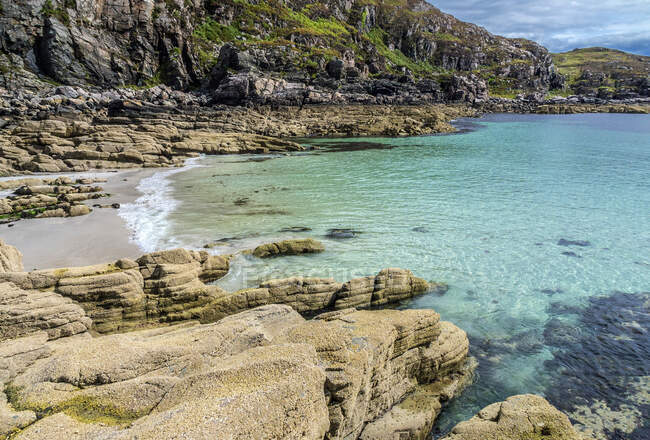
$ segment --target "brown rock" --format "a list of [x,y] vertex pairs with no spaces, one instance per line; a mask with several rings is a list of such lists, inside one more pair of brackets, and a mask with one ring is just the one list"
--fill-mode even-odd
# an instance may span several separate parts
[[265,258],[284,255],[294,255],[312,253],[319,253],[325,250],[323,244],[311,238],[299,239],[289,240],[261,245],[254,249],[253,255],[259,258]]
[[574,440],[583,440],[584,437],[574,430],[567,416],[562,413],[549,404],[544,398],[534,395],[517,395],[509,398],[505,401],[492,404],[484,408],[474,417],[455,426],[452,431],[444,440],[509,440],[532,439]]
[[18,249],[13,246],[7,244],[0,240],[0,272],[18,272],[23,271],[22,255]]
[[87,317],[83,309],[69,299],[50,291],[29,293],[10,283],[0,283],[0,341],[17,338],[41,331],[45,331],[50,339],[56,339],[88,331],[92,324],[91,319]]

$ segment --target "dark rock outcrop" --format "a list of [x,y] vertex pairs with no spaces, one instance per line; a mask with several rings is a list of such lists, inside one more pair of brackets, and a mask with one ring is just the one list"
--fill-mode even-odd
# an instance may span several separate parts
[[497,78],[500,89],[531,91],[558,87],[561,83],[546,49],[529,41],[496,36],[477,26],[462,22],[421,0],[401,0],[397,2],[376,2],[329,0],[307,9],[302,1],[261,0],[250,2],[228,0],[223,2],[119,0],[96,2],[85,0],[32,0],[21,2],[3,0],[0,15],[0,65],[4,65],[0,87],[36,89],[48,86],[46,80],[68,85],[123,86],[127,85],[148,86],[163,83],[183,90],[191,86],[202,86],[213,92],[213,101],[231,104],[256,103],[303,105],[337,101],[349,103],[402,104],[456,100],[472,102],[485,100],[489,85],[487,79]]

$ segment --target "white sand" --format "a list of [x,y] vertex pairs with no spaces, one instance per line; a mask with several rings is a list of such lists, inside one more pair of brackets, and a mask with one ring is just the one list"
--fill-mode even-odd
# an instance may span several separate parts
[[[124,221],[118,214],[118,210],[111,208],[93,208],[93,212],[85,216],[70,218],[32,219],[16,221],[13,227],[6,225],[0,225],[0,239],[16,247],[23,253],[25,270],[88,265],[111,262],[123,257],[136,258],[144,253],[137,245],[129,240],[130,233],[127,229]],[[85,201],[90,206],[96,204],[109,205],[113,203],[123,204],[134,201],[140,194],[135,188],[140,180],[158,171],[154,169],[134,169],[110,173],[63,174],[75,178],[84,176],[104,177],[108,179],[108,183],[100,184],[111,197]],[[55,174],[46,177],[57,177]]]

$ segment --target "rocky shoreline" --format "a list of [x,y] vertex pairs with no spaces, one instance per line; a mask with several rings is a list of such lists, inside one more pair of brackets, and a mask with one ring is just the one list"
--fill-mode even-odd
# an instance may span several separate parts
[[[334,280],[296,277],[265,282],[258,288],[229,293],[210,283],[223,277],[229,272],[229,257],[181,249],[151,253],[136,260],[123,259],[104,265],[23,272],[21,252],[3,242],[0,246],[0,358],[3,388],[0,401],[0,435],[16,439],[113,438],[176,438],[180,434],[193,438],[293,438],[426,439],[441,408],[471,382],[474,362],[468,355],[469,343],[464,331],[440,318],[433,310],[375,310],[380,307],[429,291],[436,287],[402,269],[386,269],[376,275],[337,284]],[[455,427],[448,439],[521,438],[580,439],[566,417],[537,396],[519,396],[483,409],[476,418]],[[284,241],[261,249],[286,249],[274,255],[310,253],[314,246]],[[313,320],[300,316],[315,312]]]
[[180,166],[188,158],[203,154],[283,153],[300,151],[305,148],[290,139],[317,136],[410,136],[455,131],[450,121],[462,117],[475,117],[485,112],[507,112],[559,114],[597,112],[645,113],[650,112],[650,100],[646,98],[611,101],[588,99],[583,97],[561,98],[544,101],[522,98],[514,100],[493,99],[471,105],[464,104],[376,105],[326,105],[295,107],[235,107],[207,105],[205,96],[177,91],[161,86],[144,91],[121,90],[92,93],[80,88],[66,86],[54,89],[51,96],[33,97],[25,92],[19,92],[21,98],[0,98],[0,152],[0,175],[15,175],[39,173],[77,172],[98,169]]

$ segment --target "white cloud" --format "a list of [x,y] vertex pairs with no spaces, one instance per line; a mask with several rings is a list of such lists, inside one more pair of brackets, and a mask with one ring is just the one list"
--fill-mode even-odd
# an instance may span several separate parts
[[454,15],[460,19],[480,25],[495,33],[511,37],[524,37],[540,42],[553,51],[563,51],[577,47],[604,46],[622,49],[642,54],[650,55],[650,0],[644,0],[554,0],[547,0],[543,3],[538,0],[494,0],[488,3],[483,0],[430,0],[437,8]]

